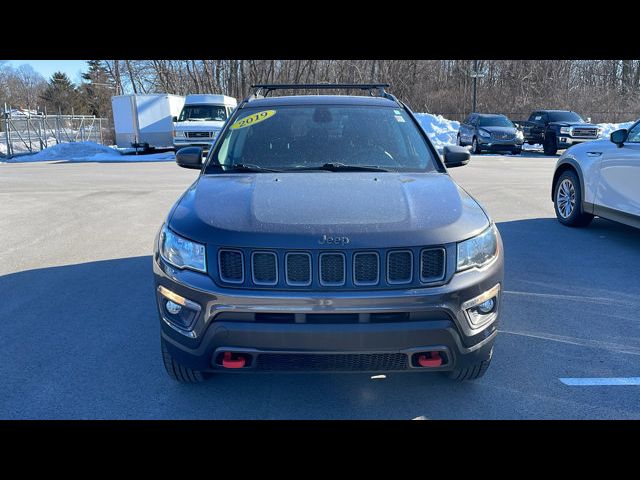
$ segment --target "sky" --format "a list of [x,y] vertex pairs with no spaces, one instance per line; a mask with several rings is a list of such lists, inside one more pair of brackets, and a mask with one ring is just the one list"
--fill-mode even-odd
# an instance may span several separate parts
[[87,70],[87,65],[86,60],[6,60],[5,63],[15,68],[25,64],[31,65],[35,71],[39,73],[47,80],[51,77],[54,72],[59,71],[65,72],[72,82],[79,83],[81,79],[80,73]]

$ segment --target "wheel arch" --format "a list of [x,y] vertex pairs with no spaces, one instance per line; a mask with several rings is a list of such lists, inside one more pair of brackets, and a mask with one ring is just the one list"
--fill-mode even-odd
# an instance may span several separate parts
[[[580,184],[580,188],[583,196],[585,191],[583,175],[582,171],[580,167],[577,162],[573,159],[565,159],[557,166],[553,176],[551,192],[551,200],[555,201],[554,195],[555,193],[555,187],[558,179],[564,172],[570,170],[575,172],[579,180]],[[583,200],[584,203],[584,197]]]

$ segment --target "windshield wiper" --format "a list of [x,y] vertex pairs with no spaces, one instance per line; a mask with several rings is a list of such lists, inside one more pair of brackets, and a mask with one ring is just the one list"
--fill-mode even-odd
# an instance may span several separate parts
[[223,165],[215,163],[216,166],[224,167],[224,171],[232,171],[255,172],[270,172],[275,173],[282,172],[282,170],[273,169],[262,167],[257,165],[249,164],[241,164]]
[[391,170],[377,166],[350,165],[337,162],[329,162],[331,163],[326,163],[320,166],[302,167],[296,167],[290,170],[298,171],[301,170],[323,170],[335,172],[340,171],[357,171],[380,172],[388,172]]

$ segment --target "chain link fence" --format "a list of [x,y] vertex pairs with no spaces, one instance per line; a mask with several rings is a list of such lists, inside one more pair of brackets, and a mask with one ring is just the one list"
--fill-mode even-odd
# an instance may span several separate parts
[[22,154],[36,153],[48,147],[62,143],[91,141],[100,144],[111,144],[113,135],[111,123],[108,119],[85,115],[49,115],[40,113],[9,110],[3,113],[0,128],[0,155],[9,158]]

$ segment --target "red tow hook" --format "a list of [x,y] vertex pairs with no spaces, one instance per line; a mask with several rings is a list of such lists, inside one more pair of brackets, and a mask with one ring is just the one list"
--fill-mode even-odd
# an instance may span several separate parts
[[224,352],[223,359],[222,363],[223,367],[228,368],[234,369],[239,368],[243,368],[246,362],[244,357],[240,357],[233,359],[232,356],[232,352]]
[[429,352],[430,358],[427,358],[427,355],[419,355],[418,362],[421,367],[437,367],[442,365],[442,358],[439,352],[435,351],[433,352]]

